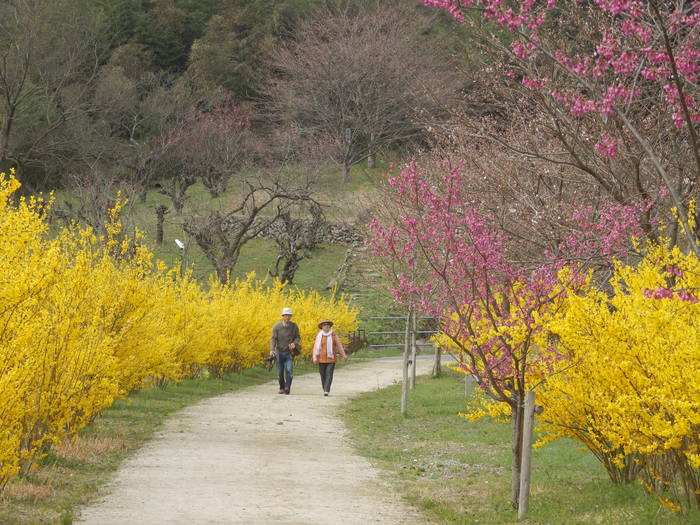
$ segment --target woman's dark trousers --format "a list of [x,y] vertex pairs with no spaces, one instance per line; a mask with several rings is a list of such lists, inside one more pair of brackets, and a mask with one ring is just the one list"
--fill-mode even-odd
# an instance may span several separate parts
[[335,363],[319,363],[319,370],[321,378],[322,387],[324,392],[330,392],[332,382]]

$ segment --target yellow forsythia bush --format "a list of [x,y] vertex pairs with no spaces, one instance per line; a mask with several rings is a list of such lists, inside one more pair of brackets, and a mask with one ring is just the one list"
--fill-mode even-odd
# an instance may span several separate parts
[[584,444],[604,463],[614,481],[629,481],[639,476],[646,488],[657,494],[663,504],[676,509],[689,505],[700,506],[700,344],[700,262],[695,255],[682,253],[677,247],[660,244],[650,246],[644,259],[636,266],[617,265],[608,293],[589,285],[587,292],[568,296],[566,317],[551,322],[549,329],[559,337],[559,347],[569,353],[568,359],[559,361],[538,394],[538,403],[545,407],[540,428],[548,433],[547,440],[567,435]]
[[191,279],[154,262],[151,252],[138,240],[124,235],[119,219],[120,203],[115,206],[104,236],[98,236],[91,230],[73,226],[49,238],[44,216],[51,203],[37,198],[12,200],[19,184],[13,177],[0,176],[0,397],[0,489],[53,443],[76,432],[117,398],[142,387],[194,376],[207,367],[219,371],[247,368],[259,364],[267,353],[272,325],[279,319],[282,306],[292,306],[308,352],[320,317],[333,317],[340,332],[355,329],[356,311],[341,301],[327,300],[312,292],[289,291],[278,284],[264,285],[251,277],[228,286],[213,285],[207,292]]
[[328,299],[313,291],[288,290],[279,283],[268,284],[258,281],[251,275],[245,280],[236,282],[231,286],[222,286],[213,281],[207,295],[211,308],[212,323],[217,327],[217,333],[212,335],[211,353],[206,361],[211,368],[222,371],[249,367],[261,362],[269,353],[269,343],[274,323],[280,320],[282,307],[291,307],[294,313],[294,321],[298,324],[302,342],[302,356],[310,356],[320,320],[327,317],[333,320],[338,333],[349,333],[357,328],[357,311],[343,301]]

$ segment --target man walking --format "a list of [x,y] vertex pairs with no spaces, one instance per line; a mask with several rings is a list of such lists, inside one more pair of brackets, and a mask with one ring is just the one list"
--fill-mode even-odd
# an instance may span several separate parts
[[291,385],[293,377],[293,358],[292,351],[300,348],[300,335],[298,327],[295,323],[291,321],[292,313],[291,308],[285,307],[282,311],[282,320],[275,325],[272,330],[272,336],[270,342],[270,356],[276,356],[279,385],[279,394],[290,394]]

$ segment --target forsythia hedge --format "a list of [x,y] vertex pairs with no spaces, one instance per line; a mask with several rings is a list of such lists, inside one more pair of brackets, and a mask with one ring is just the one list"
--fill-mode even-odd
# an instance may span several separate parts
[[[644,259],[634,266],[617,263],[613,277],[604,290],[589,281],[567,293],[561,314],[543,318],[543,333],[548,337],[535,343],[541,347],[557,348],[553,355],[541,354],[533,361],[528,381],[529,388],[536,388],[537,403],[545,408],[539,419],[539,447],[560,437],[569,437],[583,444],[603,463],[614,483],[638,480],[666,506],[676,510],[700,506],[700,347],[700,260],[692,253],[683,253],[678,247],[663,243],[648,245]],[[498,418],[511,414],[508,405],[477,396],[467,416],[471,419],[487,416]]]
[[348,332],[356,328],[356,311],[341,300],[325,299],[316,293],[288,290],[277,283],[264,285],[253,277],[225,286],[214,283],[206,291],[190,278],[153,261],[152,253],[136,238],[130,238],[122,232],[117,204],[103,237],[78,226],[66,228],[54,236],[48,236],[45,215],[51,203],[37,198],[12,200],[20,183],[4,174],[0,176],[0,396],[0,492],[10,478],[31,466],[33,461],[53,443],[74,434],[117,398],[139,388],[196,375],[205,369],[219,372],[255,366],[267,355],[272,325],[279,319],[282,306],[292,307],[301,331],[304,351],[308,355],[320,318],[332,318],[339,332]]
[[580,441],[602,461],[614,481],[629,481],[639,476],[643,484],[660,497],[661,502],[672,508],[691,505],[700,507],[700,344],[700,262],[694,254],[684,254],[677,247],[661,244],[650,246],[644,259],[636,267],[617,264],[610,291],[604,291],[590,285],[585,294],[572,294],[568,299],[566,316],[551,323],[549,329],[559,337],[559,347],[569,354],[567,359],[558,361],[538,395],[538,403],[545,407],[541,427],[548,433],[547,439],[568,436]]

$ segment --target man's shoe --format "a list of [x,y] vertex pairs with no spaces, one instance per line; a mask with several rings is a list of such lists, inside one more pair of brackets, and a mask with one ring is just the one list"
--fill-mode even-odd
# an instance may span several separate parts
[[328,396],[329,394],[329,392],[324,392],[324,396]]
[[284,394],[288,395],[290,394],[290,390],[289,389],[285,389],[284,392]]
[[278,392],[278,394],[284,394],[287,392],[283,389],[280,389]]

